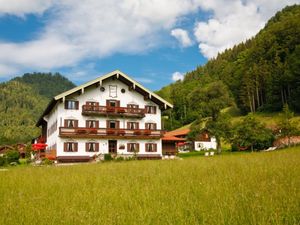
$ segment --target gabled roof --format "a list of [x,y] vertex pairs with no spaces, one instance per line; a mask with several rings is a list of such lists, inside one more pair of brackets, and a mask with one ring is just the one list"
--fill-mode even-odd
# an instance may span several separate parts
[[189,128],[185,128],[183,129],[179,129],[171,131],[166,133],[165,136],[176,136],[174,137],[179,136],[187,135],[190,131],[190,130]]
[[180,138],[173,136],[166,136],[166,134],[162,137],[162,141],[184,141],[187,139],[185,138]]
[[130,86],[135,90],[148,98],[152,101],[156,103],[161,106],[162,109],[174,108],[172,107],[174,106],[156,94],[146,88],[131,78],[129,76],[118,70],[109,73],[86,83],[69,90],[60,94],[56,96],[52,99],[43,113],[39,119],[36,125],[40,126],[43,120],[43,117],[49,113],[56,104],[60,100],[64,101],[66,97],[73,94],[77,92],[79,92],[83,93],[85,88],[97,84],[102,85],[102,81],[109,78],[113,77]]

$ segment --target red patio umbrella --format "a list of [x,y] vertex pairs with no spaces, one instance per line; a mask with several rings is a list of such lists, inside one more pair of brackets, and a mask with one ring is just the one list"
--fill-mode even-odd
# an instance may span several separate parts
[[37,158],[40,158],[40,150],[44,150],[47,146],[47,144],[43,143],[35,143],[37,144],[32,144],[32,148],[34,151],[38,151],[38,155],[39,157]]

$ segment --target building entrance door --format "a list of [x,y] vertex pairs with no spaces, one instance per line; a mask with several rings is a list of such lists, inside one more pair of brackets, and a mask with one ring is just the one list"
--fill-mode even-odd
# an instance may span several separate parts
[[108,141],[109,149],[109,153],[117,153],[117,140],[110,140]]

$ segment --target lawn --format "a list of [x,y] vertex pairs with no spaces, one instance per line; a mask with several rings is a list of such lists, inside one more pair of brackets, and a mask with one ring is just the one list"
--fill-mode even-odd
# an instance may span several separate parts
[[0,206],[1,210],[0,225],[16,224],[115,224],[227,224],[231,225],[238,224],[299,224],[300,218],[300,147],[272,152],[241,154],[227,154],[222,156],[206,157],[189,157],[182,160],[111,162],[107,163],[54,167],[22,167],[10,168],[6,171],[0,171]]

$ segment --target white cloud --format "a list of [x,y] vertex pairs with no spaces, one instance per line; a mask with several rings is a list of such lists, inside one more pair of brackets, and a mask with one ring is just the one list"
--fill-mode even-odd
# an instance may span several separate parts
[[0,17],[2,13],[3,14],[10,14],[20,16],[24,16],[24,15],[29,13],[36,14],[41,14],[51,6],[53,2],[53,0],[0,0]]
[[201,52],[205,57],[210,58],[217,56],[218,52],[220,52],[252,37],[263,27],[269,18],[286,5],[300,2],[299,0],[209,0],[211,1],[206,1],[201,4],[202,9],[207,10],[211,10],[213,14],[212,18],[205,22],[198,22],[194,29],[194,34],[199,44],[199,48]]
[[6,14],[21,16],[25,16],[30,13],[37,14],[49,13],[45,22],[45,27],[30,41],[17,43],[0,41],[0,76],[6,76],[10,73],[27,70],[52,70],[64,67],[75,67],[85,60],[102,58],[118,53],[130,53],[137,54],[162,45],[161,33],[169,33],[179,40],[184,47],[192,44],[187,32],[181,28],[174,29],[185,15],[191,15],[200,9],[214,13],[208,22],[198,22],[194,29],[194,34],[201,50],[206,57],[213,57],[220,51],[254,35],[263,25],[271,15],[288,3],[299,2],[295,0],[284,1],[280,0],[238,0],[212,0],[208,1],[196,0],[154,0],[150,1],[138,0],[126,0],[122,1],[116,0],[13,0],[0,0],[0,16]]
[[174,72],[172,75],[172,80],[174,81],[183,80],[184,78],[184,74],[183,74],[179,72]]
[[188,47],[192,45],[192,42],[187,31],[179,28],[175,29],[174,28],[171,32],[171,35],[175,37],[180,43],[182,46],[183,47]]

